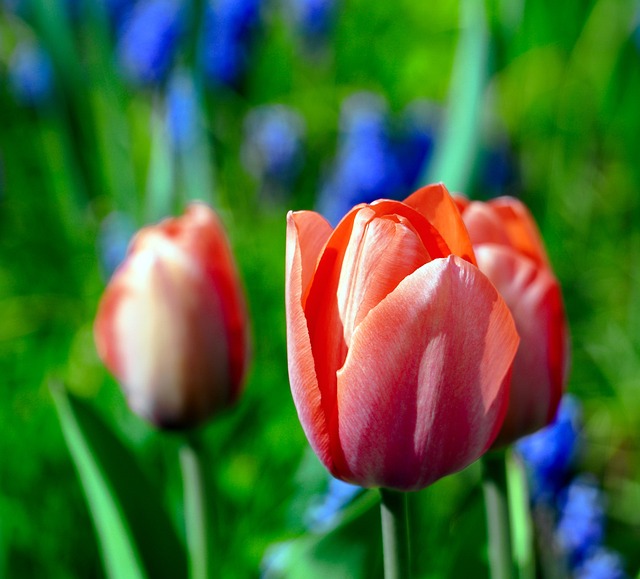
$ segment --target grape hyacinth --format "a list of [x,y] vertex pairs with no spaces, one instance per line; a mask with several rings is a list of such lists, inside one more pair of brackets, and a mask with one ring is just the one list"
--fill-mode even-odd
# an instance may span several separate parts
[[135,0],[102,0],[106,14],[114,31],[119,31],[124,24],[128,21],[135,4]]
[[256,31],[261,21],[261,0],[210,0],[206,7],[202,52],[202,63],[205,76],[211,84],[236,88],[248,65],[251,45]]
[[532,498],[535,502],[543,500],[550,501],[554,498],[566,481],[571,465],[578,449],[581,424],[581,409],[577,399],[570,395],[565,395],[560,405],[555,421],[545,428],[518,441],[515,446],[516,450],[521,456],[526,466],[530,480]]
[[308,529],[315,531],[323,531],[332,527],[345,507],[357,496],[363,492],[364,488],[337,479],[329,475],[329,482],[326,494],[321,497],[319,501],[311,505],[307,511],[304,517]]
[[388,126],[388,113],[385,101],[380,96],[370,93],[358,93],[348,98],[343,104],[340,119],[341,127],[337,152],[333,167],[319,194],[318,203],[318,210],[334,226],[357,203],[368,203],[380,198],[399,198],[404,192],[401,172],[393,152]]
[[581,408],[577,400],[570,395],[564,395],[556,419],[551,425],[517,442],[514,448],[523,460],[528,476],[533,514],[541,539],[541,555],[544,568],[564,569],[568,568],[576,579],[622,579],[626,577],[621,559],[618,554],[603,547],[606,520],[605,505],[605,496],[593,475],[581,474],[572,477],[581,429]]
[[17,45],[10,59],[8,73],[10,89],[18,102],[25,106],[38,107],[49,101],[53,93],[54,74],[52,62],[46,51],[39,45],[30,41],[24,41]]
[[184,26],[182,4],[177,0],[143,0],[135,5],[130,17],[123,25],[118,43],[118,57],[126,76],[134,83],[147,86],[158,84],[164,80],[176,56],[179,42]]
[[261,182],[264,193],[267,197],[278,199],[290,190],[301,169],[303,158],[302,143],[305,127],[303,118],[295,111],[283,105],[266,105],[255,109],[248,114],[244,124],[245,136],[242,151],[242,160],[248,172]]
[[168,85],[166,97],[166,121],[173,149],[177,152],[186,152],[196,144],[198,131],[198,125],[201,121],[195,86],[187,73],[183,71],[172,76]]
[[584,560],[576,569],[574,573],[574,579],[626,579],[627,577],[621,556],[617,553],[604,547],[600,547]]
[[285,4],[287,15],[297,36],[306,50],[313,52],[321,48],[325,45],[333,27],[336,16],[336,0],[287,0]]
[[604,537],[605,514],[603,493],[593,478],[585,476],[579,476],[569,484],[562,494],[559,507],[559,519],[556,531],[557,539],[572,566],[582,562],[587,554],[601,543]]
[[511,194],[517,186],[518,180],[518,174],[516,165],[509,144],[505,137],[485,151],[481,158],[482,163],[479,177],[481,194],[486,197],[494,197]]
[[425,100],[418,100],[409,104],[403,112],[401,119],[400,134],[395,147],[399,165],[402,172],[403,185],[407,194],[420,186],[419,179],[432,159],[437,138],[439,110],[433,103]]

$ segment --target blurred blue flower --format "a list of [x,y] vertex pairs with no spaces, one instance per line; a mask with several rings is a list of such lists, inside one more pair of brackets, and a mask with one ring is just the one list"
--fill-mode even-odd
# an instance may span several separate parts
[[250,46],[261,19],[261,8],[262,0],[210,0],[206,9],[202,53],[203,67],[206,78],[212,83],[231,87],[235,87],[244,73],[249,61]]
[[330,33],[334,23],[336,14],[336,0],[289,0],[286,4],[288,11],[288,15],[291,20],[295,31],[304,43],[305,47],[312,49],[319,47],[326,41],[327,37]]
[[322,186],[317,203],[319,212],[323,214],[331,224],[335,225],[357,203],[368,203],[380,198],[396,199],[404,192],[402,173],[397,163],[388,129],[388,116],[386,103],[380,96],[370,93],[358,93],[348,98],[343,104],[340,117],[341,129],[336,156],[332,170]]
[[517,168],[509,144],[505,138],[485,151],[482,157],[482,163],[480,173],[480,182],[481,194],[485,197],[495,197],[508,194],[514,187],[517,182],[518,178]]
[[184,28],[182,5],[178,0],[141,0],[135,7],[127,21],[123,24],[118,42],[118,57],[127,77],[134,82],[143,85],[153,85],[164,80],[175,58],[180,38]]
[[627,576],[624,570],[623,560],[619,554],[611,550],[601,547],[590,554],[578,568],[574,570],[574,579],[626,579]]
[[301,170],[303,157],[302,142],[305,127],[303,118],[295,111],[283,105],[266,105],[257,108],[250,112],[245,120],[245,135],[242,152],[242,158],[246,169],[265,185],[285,189],[289,189]]
[[174,150],[183,152],[194,146],[197,140],[198,125],[201,121],[195,86],[187,73],[182,72],[173,76],[169,83],[166,98],[166,121],[169,133]]
[[136,230],[135,225],[131,217],[125,213],[117,212],[112,212],[102,221],[97,241],[97,246],[100,265],[105,279],[109,279],[123,260],[126,254],[129,243]]
[[362,487],[344,482],[329,475],[329,483],[327,493],[316,503],[311,505],[305,515],[305,523],[310,530],[317,531],[322,531],[328,529],[333,525],[343,509],[358,495],[364,491]]
[[548,501],[553,499],[565,482],[572,462],[577,451],[581,425],[581,408],[577,399],[570,395],[564,395],[554,422],[542,430],[521,439],[516,443],[515,448],[524,461],[530,481],[531,498],[534,502],[542,500]]
[[135,4],[135,0],[101,0],[107,15],[110,23],[114,30],[119,31],[124,24],[130,17]]
[[400,134],[396,144],[396,153],[402,173],[403,182],[406,192],[410,193],[419,186],[418,180],[433,157],[439,123],[438,118],[439,109],[432,103],[425,100],[418,100],[409,104],[404,111],[401,121]]
[[603,493],[593,478],[586,475],[581,475],[569,484],[562,494],[559,503],[559,519],[556,531],[558,543],[567,556],[569,562],[573,567],[583,561],[589,552],[600,546],[604,537],[605,514]]
[[52,62],[49,56],[41,46],[28,40],[17,45],[10,59],[8,74],[10,88],[17,101],[26,106],[35,106],[42,105],[50,99],[53,93],[54,72]]

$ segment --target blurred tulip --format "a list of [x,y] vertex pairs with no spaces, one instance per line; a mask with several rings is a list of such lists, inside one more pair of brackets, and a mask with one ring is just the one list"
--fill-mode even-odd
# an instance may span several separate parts
[[568,363],[568,333],[560,286],[553,273],[537,227],[531,215],[522,202],[513,198],[501,197],[485,203],[457,199],[475,251],[479,267],[499,290],[512,312],[521,340],[513,369],[512,388],[508,413],[495,445],[504,445],[544,427],[554,419],[563,391]]
[[460,215],[446,189],[441,184],[422,188],[402,202],[386,200],[355,206],[333,230],[325,219],[313,211],[289,212],[287,229],[286,309],[289,370],[292,392],[302,426],[316,454],[333,475],[342,480],[368,487],[380,486],[401,490],[416,490],[469,465],[489,449],[502,423],[508,400],[509,373],[519,340],[508,308],[491,283],[475,265],[473,249]]
[[140,231],[132,241],[126,259],[114,275],[101,300],[94,329],[98,351],[105,364],[121,382],[133,411],[157,425],[166,428],[183,428],[196,425],[236,400],[240,392],[247,361],[247,322],[244,303],[233,258],[221,224],[215,214],[203,204],[192,204],[182,217],[169,219]]

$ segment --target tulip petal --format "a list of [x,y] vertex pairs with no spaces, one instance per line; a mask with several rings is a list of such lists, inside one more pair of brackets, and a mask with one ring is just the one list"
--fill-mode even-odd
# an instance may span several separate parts
[[228,403],[229,389],[228,356],[226,341],[219,338],[224,335],[220,301],[207,279],[203,277],[191,257],[165,240],[156,240],[152,249],[137,249],[118,271],[107,289],[96,319],[96,336],[99,352],[106,352],[104,358],[121,382],[132,410],[158,425],[168,428],[176,428],[199,422],[216,409],[224,407]]
[[423,187],[415,192],[405,199],[404,203],[418,210],[431,223],[444,239],[453,254],[461,257],[472,264],[476,264],[473,248],[456,203],[443,184],[436,184]]
[[475,249],[480,267],[500,292],[512,312],[521,341],[513,366],[511,401],[503,427],[495,445],[501,445],[546,426],[554,418],[562,393],[565,375],[564,361],[566,357],[567,337],[564,312],[559,284],[548,269],[539,267],[534,261],[517,253],[513,248],[497,245],[485,244]]
[[[350,287],[351,280],[342,273],[347,248],[357,246],[369,222],[380,217],[403,223],[419,237],[430,257],[440,257],[449,254],[449,250],[442,238],[419,212],[399,202],[383,200],[370,205],[360,205],[352,209],[341,221],[328,239],[319,259],[315,272],[303,296],[303,305],[315,367],[317,382],[322,395],[322,406],[330,434],[332,460],[336,467],[332,474],[342,478],[348,477],[338,438],[332,434],[337,430],[336,385],[336,371],[343,366],[348,347],[345,337],[344,317],[346,313],[344,304],[349,303],[348,290],[341,290],[342,308],[339,299],[339,288]],[[397,284],[400,279],[397,269],[378,289],[384,292],[391,291],[390,283]],[[359,301],[364,316],[372,304],[371,299]],[[360,224],[354,232],[356,221]],[[405,268],[406,274],[411,273]]]
[[171,240],[173,247],[181,249],[195,261],[213,286],[212,295],[216,294],[225,305],[220,314],[224,322],[225,333],[229,347],[229,355],[231,395],[230,402],[236,401],[241,389],[249,355],[249,347],[247,314],[234,257],[227,241],[223,226],[214,212],[204,203],[192,203],[187,209],[182,217],[165,219],[159,224],[142,229],[133,240],[129,249],[129,255],[148,248],[152,248],[163,240]]
[[320,459],[330,470],[334,470],[330,447],[327,419],[323,407],[322,395],[319,386],[309,332],[303,308],[304,280],[308,284],[315,267],[315,263],[324,244],[331,233],[331,226],[317,213],[306,211],[294,213],[290,212],[287,217],[286,270],[286,308],[288,357],[289,375],[292,393],[300,421],[312,447]]
[[383,486],[404,490],[416,490],[466,466],[479,457],[492,443],[502,423],[508,400],[508,389],[505,384],[518,344],[518,337],[508,308],[491,283],[476,267],[455,256],[430,262],[403,280],[392,293],[370,312],[355,331],[344,367],[338,373],[339,440],[353,481],[366,486]]
[[404,278],[429,261],[429,255],[415,230],[407,220],[396,215],[375,219],[375,212],[370,208],[363,208],[356,216],[348,245],[346,249],[337,292],[340,317],[344,326],[343,330],[345,342],[348,348],[354,329],[374,306],[384,299]]
[[510,239],[499,215],[489,204],[472,200],[466,207],[462,215],[463,220],[476,249],[479,245],[487,243],[498,244],[507,246],[511,246]]
[[[533,259],[537,264],[550,267],[549,260],[536,223],[527,207],[520,200],[506,196],[491,200],[488,204],[499,216],[502,222],[502,228],[504,228],[509,239],[509,244],[520,253]],[[475,245],[479,243],[472,237]]]

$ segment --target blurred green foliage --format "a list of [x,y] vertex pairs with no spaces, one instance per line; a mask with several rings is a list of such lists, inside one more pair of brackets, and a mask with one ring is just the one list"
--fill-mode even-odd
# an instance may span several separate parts
[[[134,88],[123,79],[114,60],[114,38],[96,10],[69,19],[60,3],[32,0],[24,13],[10,11],[6,2],[0,13],[0,431],[0,577],[101,577],[102,565],[87,508],[62,435],[48,387],[57,380],[93,406],[139,457],[146,475],[165,489],[163,500],[181,535],[181,485],[177,459],[180,437],[155,431],[130,414],[118,386],[102,367],[93,347],[91,324],[104,283],[96,246],[101,220],[115,209],[130,215],[139,226],[179,208],[188,198],[207,196],[222,214],[239,262],[251,310],[254,357],[245,395],[237,406],[204,429],[210,477],[215,497],[215,534],[221,577],[255,577],[268,545],[294,538],[302,532],[300,505],[315,492],[300,488],[296,475],[306,444],[289,394],[284,321],[284,217],[287,209],[312,208],[323,173],[336,148],[340,102],[356,90],[381,92],[396,112],[415,98],[426,98],[446,107],[457,44],[461,35],[459,2],[342,0],[327,52],[317,61],[304,56],[274,1],[253,51],[246,77],[238,90],[212,89],[198,92],[206,116],[196,157],[181,160],[171,154],[162,124],[163,89]],[[487,0],[489,51],[487,78],[474,127],[479,147],[470,152],[474,159],[497,138],[507,138],[521,178],[516,191],[537,217],[563,289],[572,331],[572,365],[569,388],[585,402],[587,422],[582,465],[599,476],[609,494],[609,544],[626,555],[629,573],[640,568],[640,448],[640,162],[640,61],[636,3],[629,0]],[[483,515],[474,467],[412,497],[416,568],[423,577],[481,577],[487,573]],[[289,201],[265,206],[258,193],[260,185],[244,170],[240,158],[244,116],[256,105],[273,102],[289,104],[302,114],[307,125],[304,168]],[[55,78],[51,99],[41,107],[23,106],[14,98],[7,80],[13,50],[21,40],[38,38],[52,56]],[[484,197],[478,167],[465,188],[470,196]]]

